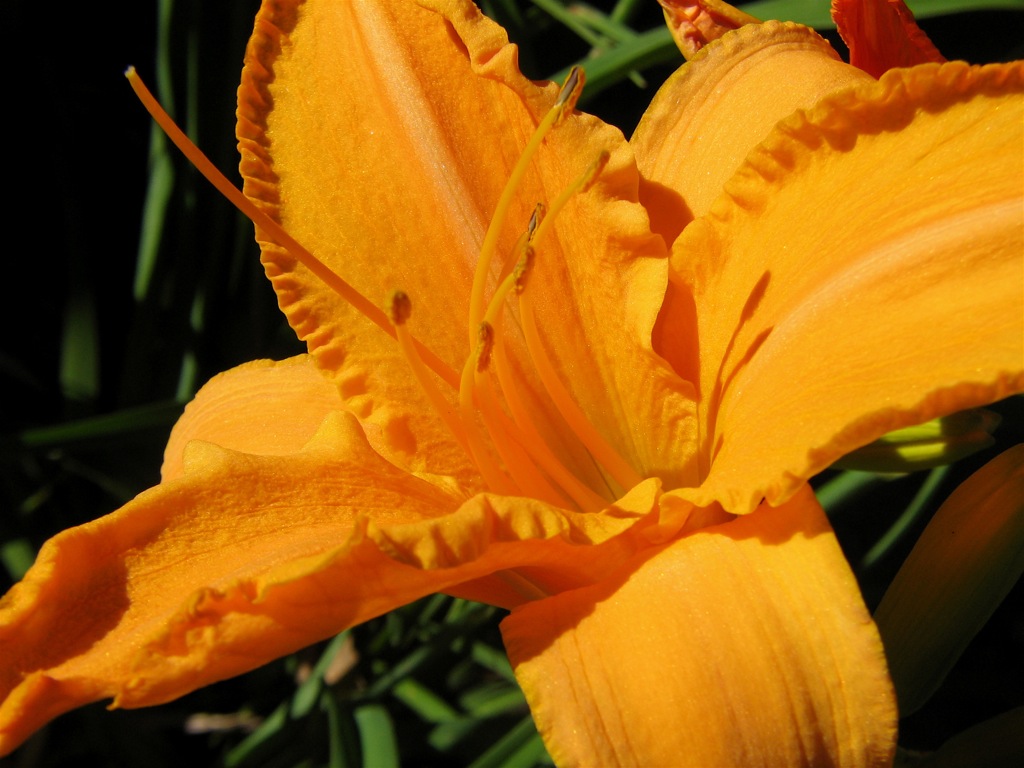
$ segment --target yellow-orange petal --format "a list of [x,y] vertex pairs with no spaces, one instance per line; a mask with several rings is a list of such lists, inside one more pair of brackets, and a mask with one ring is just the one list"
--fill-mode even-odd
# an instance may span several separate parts
[[[267,596],[266,576],[296,561],[323,556],[355,538],[361,519],[376,515],[400,521],[429,519],[458,504],[438,489],[387,464],[368,447],[351,415],[337,414],[342,420],[330,436],[323,431],[302,453],[285,456],[248,456],[193,440],[185,451],[185,475],[146,492],[113,514],[60,534],[45,544],[27,576],[0,601],[0,700],[0,752],[7,751],[51,717],[83,703],[112,696],[123,706],[158,703],[265,662],[330,633],[323,625],[288,623],[283,608]],[[151,646],[178,625],[176,649],[164,658],[152,658]],[[308,612],[315,613],[316,588],[307,591]],[[218,622],[216,617],[233,611],[231,622]]]
[[850,63],[876,77],[895,67],[907,67],[925,63],[941,63],[946,61],[915,21],[912,13],[902,0],[832,0],[832,15],[840,35],[850,49]]
[[719,38],[727,32],[752,23],[759,23],[758,19],[720,0],[658,0],[663,8],[666,22],[679,49],[688,60],[710,42]]
[[764,497],[777,504],[838,457],[894,429],[997,400],[1024,388],[1024,195],[1020,149],[1024,142],[1024,62],[975,68],[957,62],[888,72],[879,82],[831,96],[814,109],[788,118],[750,158],[706,217],[691,224],[674,244],[673,265],[694,293],[698,321],[704,486],[687,497],[701,506],[718,499],[730,512],[748,512]]
[[811,29],[791,23],[768,22],[744,27],[713,42],[667,80],[650,105],[630,142],[645,182],[642,199],[649,207],[654,228],[671,242],[691,218],[705,214],[726,183],[752,149],[765,138],[777,122],[799,108],[809,108],[830,92],[870,79],[863,72],[842,62],[827,42]]
[[858,586],[812,493],[806,490],[779,509],[763,508],[751,516],[700,531],[659,549],[640,553],[599,584],[519,607],[501,625],[509,655],[550,753],[558,765],[713,766],[878,766],[890,764],[895,742],[896,709],[879,637],[860,596]]
[[[516,47],[468,0],[302,3],[264,2],[247,53],[239,96],[238,129],[246,194],[267,207],[296,238],[368,297],[383,297],[398,287],[411,297],[413,309],[408,329],[457,371],[469,353],[466,341],[470,290],[480,245],[503,187],[533,131],[557,97],[557,85],[537,86],[518,72]],[[692,409],[649,440],[638,437],[666,402],[682,398],[672,372],[650,351],[649,338],[667,279],[664,242],[650,233],[646,212],[637,202],[638,174],[621,132],[589,116],[572,113],[548,137],[525,176],[500,237],[491,288],[539,202],[549,203],[607,149],[612,157],[591,190],[572,199],[538,250],[529,285],[543,335],[567,385],[601,432],[646,474],[684,475],[693,426]],[[361,319],[277,247],[264,242],[264,262],[289,320],[324,370],[336,372],[341,394],[361,419],[395,440],[388,457],[418,470],[450,474],[464,457],[431,448],[435,418],[391,340]],[[566,464],[591,481],[594,465],[567,433],[528,362],[517,321],[505,323],[505,340],[521,379],[522,396],[543,434]]]
[[600,515],[566,513],[531,500],[481,495],[466,502],[389,464],[372,450],[351,413],[334,412],[299,453],[284,456],[248,455],[194,440],[185,448],[185,474],[146,492],[112,515],[60,534],[43,546],[34,568],[0,602],[0,754],[8,752],[49,719],[88,702],[113,697],[115,706],[134,707],[160,703],[252,668],[434,591],[457,591],[461,583],[476,596],[511,608],[526,598],[487,576],[511,568],[543,589],[575,588],[599,579],[638,549],[672,536],[686,520],[688,507],[677,500],[660,508],[660,483],[651,479]]
[[309,356],[300,356],[279,362],[264,360],[250,362],[220,374],[204,385],[188,405],[172,431],[165,452],[161,474],[163,483],[180,476],[184,470],[182,459],[186,445],[192,440],[201,440],[244,453],[263,455],[283,455],[299,451],[313,436],[327,415],[344,407],[334,383],[324,376]]

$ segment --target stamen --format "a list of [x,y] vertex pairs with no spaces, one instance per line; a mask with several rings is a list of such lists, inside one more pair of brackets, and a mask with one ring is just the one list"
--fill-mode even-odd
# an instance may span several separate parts
[[[642,479],[592,425],[564,387],[541,344],[529,303],[525,300],[525,286],[535,253],[533,244],[539,243],[550,230],[556,217],[572,197],[588,188],[606,167],[610,157],[608,151],[602,151],[592,164],[556,198],[547,211],[539,205],[530,220],[528,244],[524,248],[511,276],[520,299],[521,318],[529,352],[545,387],[563,417],[594,457],[625,490],[639,483]],[[548,447],[539,437],[528,416],[525,408],[521,409],[522,421],[520,421],[520,410],[511,376],[503,359],[496,367],[506,398],[520,427],[531,430],[538,438],[538,444]],[[593,492],[566,471],[571,478],[581,487],[573,489],[568,486],[562,485],[582,507],[581,495],[592,496],[587,501],[589,508],[594,506]],[[493,323],[490,313],[495,306],[493,301],[487,314]],[[502,300],[505,294],[500,291]]]
[[503,320],[504,301],[512,290],[520,291],[533,254],[533,247],[526,243],[513,272],[504,279],[489,304],[484,323],[492,328],[492,342],[489,356],[493,361],[498,380],[514,421],[502,420],[502,428],[508,437],[516,441],[527,453],[531,461],[538,466],[584,511],[598,510],[607,506],[607,501],[583,483],[562,464],[539,433],[528,410],[523,404],[504,349],[500,332]]
[[551,129],[561,121],[562,117],[574,107],[583,85],[583,77],[581,68],[574,67],[570,72],[554,104],[539,124],[513,169],[500,197],[484,237],[475,272],[470,301],[469,328],[469,346],[474,347],[476,329],[484,314],[486,282],[499,237],[513,199],[532,158]]
[[[524,450],[532,466],[539,467],[558,487],[545,483],[554,497],[562,500],[557,504],[562,507],[567,497],[583,511],[598,511],[608,506],[608,500],[602,497],[576,478],[554,454],[539,433],[519,398],[517,390],[514,385],[504,390],[505,397],[516,421],[510,420],[501,413],[501,426],[505,437],[512,440]],[[494,357],[506,371],[505,375],[498,373],[499,381],[510,379],[504,354]]]
[[529,298],[529,291],[519,292],[520,317],[528,349],[542,383],[562,416],[597,462],[606,469],[623,490],[628,490],[641,482],[643,478],[625,461],[594,427],[562,383],[540,340]]
[[[176,146],[206,179],[240,211],[245,215],[271,240],[284,249],[352,307],[391,336],[396,337],[395,329],[384,312],[289,235],[284,228],[250,200],[225,177],[178,127],[147,88],[132,66],[124,72],[132,88],[149,113]],[[418,340],[410,339],[423,363],[454,388],[458,388],[459,378],[455,371]]]
[[436,386],[426,366],[420,356],[415,343],[406,327],[406,323],[411,315],[411,300],[405,292],[396,289],[390,294],[388,302],[390,319],[401,351],[419,385],[426,395],[434,409],[440,416],[463,449],[470,453],[465,430],[452,407]]
[[474,379],[474,392],[484,424],[510,475],[525,495],[545,501],[555,506],[566,507],[570,500],[560,493],[542,474],[532,460],[520,433],[515,425],[501,409],[486,369],[478,366]]
[[490,490],[505,495],[521,495],[520,490],[497,465],[487,448],[476,424],[474,405],[474,373],[480,353],[476,351],[466,361],[462,371],[459,395],[460,416],[465,429],[470,454]]
[[[475,404],[493,445],[504,463],[513,483],[522,494],[564,507],[569,500],[556,490],[538,470],[529,456],[522,436],[498,404],[487,371],[495,341],[495,332],[493,326],[485,320],[480,324],[472,385],[473,390],[471,400]],[[503,281],[504,290],[500,292],[501,297],[508,294],[512,282],[511,277]],[[472,413],[468,417],[463,409],[463,417],[471,426]],[[495,466],[489,470],[498,475],[505,476]],[[491,306],[500,305],[501,298],[496,297]],[[480,450],[485,451],[481,440]],[[466,371],[470,367],[467,360]]]

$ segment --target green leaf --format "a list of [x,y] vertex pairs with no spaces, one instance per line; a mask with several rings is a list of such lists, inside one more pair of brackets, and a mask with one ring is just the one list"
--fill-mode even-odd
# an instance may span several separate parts
[[520,688],[503,682],[494,682],[479,686],[467,692],[460,698],[460,702],[470,715],[476,718],[485,719],[505,714],[511,711],[525,709],[527,705],[523,694]]
[[278,706],[271,715],[262,722],[260,726],[241,742],[227,753],[224,759],[225,765],[229,768],[233,768],[240,765],[258,750],[266,745],[280,733],[288,721],[288,705],[286,701]]
[[112,413],[51,426],[42,427],[26,430],[18,435],[19,442],[26,448],[42,448],[56,446],[84,440],[118,437],[140,430],[157,427],[170,427],[181,414],[183,406],[176,402],[164,402],[139,407],[126,409]]
[[471,764],[471,768],[529,768],[542,760],[547,754],[541,738],[537,732],[532,717],[527,716],[475,761]]
[[0,558],[12,581],[20,580],[35,561],[35,550],[27,539],[20,538],[4,542],[0,547]]
[[461,718],[461,714],[451,706],[442,698],[425,686],[412,678],[406,678],[395,685],[391,692],[400,701],[410,708],[422,719],[431,723],[442,723],[456,721]]
[[511,682],[515,682],[514,672],[505,652],[482,642],[477,642],[472,645],[471,654],[474,661]]
[[306,716],[318,701],[323,685],[323,676],[339,651],[348,639],[350,633],[346,631],[334,637],[325,649],[313,670],[296,691],[292,699],[289,715],[293,720]]
[[392,721],[387,709],[379,704],[368,704],[357,708],[354,714],[363,751],[363,767],[368,768],[396,768],[400,765],[398,745]]

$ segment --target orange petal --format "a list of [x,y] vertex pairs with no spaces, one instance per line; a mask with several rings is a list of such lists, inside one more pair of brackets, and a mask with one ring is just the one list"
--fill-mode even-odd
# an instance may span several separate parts
[[658,0],[663,8],[667,24],[679,49],[687,59],[691,59],[694,55],[710,42],[719,38],[727,32],[748,24],[759,23],[758,19],[720,0]]
[[[556,98],[557,86],[538,87],[518,73],[516,48],[469,0],[303,3],[267,1],[258,16],[239,93],[239,134],[246,193],[276,215],[291,234],[372,300],[380,301],[396,287],[413,300],[409,330],[456,370],[469,354],[467,318],[472,278],[483,236],[504,185],[534,129]],[[664,244],[650,233],[646,213],[637,201],[638,175],[622,133],[589,116],[574,113],[550,134],[526,175],[501,234],[492,276],[496,279],[538,202],[549,203],[607,149],[612,158],[593,188],[572,200],[539,250],[530,284],[540,325],[565,382],[607,439],[617,444],[645,474],[683,473],[694,419],[677,418],[648,440],[637,438],[668,401],[685,399],[673,374],[650,349],[649,337],[667,281]],[[364,423],[372,423],[396,444],[386,457],[414,469],[451,474],[463,459],[433,440],[436,421],[391,340],[369,325],[277,247],[264,242],[264,261],[287,316],[323,369],[334,372],[343,396]],[[504,324],[523,380],[522,394],[546,436],[580,473],[593,472],[591,461],[567,435],[526,359],[517,321]]]
[[[269,586],[270,575],[298,561],[319,558],[359,538],[360,517],[377,512],[397,522],[429,519],[458,504],[437,489],[387,464],[372,452],[351,416],[344,417],[331,438],[322,433],[303,453],[286,456],[249,456],[192,440],[184,454],[184,475],[144,493],[115,513],[59,535],[44,545],[32,570],[0,601],[0,651],[5,661],[0,676],[0,752],[7,751],[54,715],[90,701],[114,695],[117,705],[131,706],[162,702],[209,683],[242,672],[331,633],[330,628],[311,615],[294,624],[291,613],[318,613],[315,586],[307,587],[304,604],[282,605]],[[374,610],[372,603],[358,604],[361,589],[350,587],[351,598],[340,614],[362,619],[354,608]]]
[[299,451],[311,438],[329,413],[344,408],[335,385],[323,375],[307,355],[278,362],[264,360],[251,362],[216,376],[199,391],[173,429],[166,449],[161,473],[164,483],[179,476],[184,472],[182,460],[186,444],[195,439],[211,442],[230,450],[261,455],[283,455]]
[[812,493],[806,490],[782,508],[763,508],[753,515],[695,533],[658,550],[640,553],[601,583],[517,608],[501,625],[509,655],[550,753],[558,765],[681,765],[878,766],[891,764],[895,740],[896,709],[879,637],[862,602],[857,584]]
[[1019,158],[1024,139],[1024,62],[977,68],[958,63],[893,70],[878,83],[845,92],[785,121],[737,173],[709,215],[687,227],[674,246],[673,265],[694,292],[699,328],[703,488],[687,496],[701,507],[716,499],[732,512],[750,511],[763,496],[777,504],[840,456],[892,430],[993,401],[1024,388],[1024,205]]
[[840,35],[850,50],[850,63],[877,78],[889,69],[927,63],[941,63],[946,61],[915,21],[912,13],[902,0],[832,0],[832,15]]
[[846,86],[869,80],[865,74],[841,61],[829,44],[812,30],[792,23],[771,22],[744,27],[707,46],[701,53],[675,73],[659,90],[630,141],[645,183],[643,199],[650,209],[655,228],[670,242],[693,217],[703,215],[748,154],[779,121],[797,109],[811,107],[824,96]]
[[[464,502],[386,462],[371,449],[351,414],[334,413],[301,452],[286,456],[246,455],[194,440],[185,451],[183,476],[144,493],[112,515],[60,534],[46,544],[28,575],[0,601],[0,754],[11,750],[44,722],[73,707],[112,696],[115,706],[134,707],[164,702],[210,683],[241,673],[431,592],[460,590],[511,607],[525,599],[515,588],[523,580],[547,590],[574,588],[597,580],[638,549],[676,534],[690,507],[675,500],[660,508],[660,483],[650,479],[600,515],[563,513],[531,500],[482,496]],[[505,579],[485,577],[512,567],[518,574]]]

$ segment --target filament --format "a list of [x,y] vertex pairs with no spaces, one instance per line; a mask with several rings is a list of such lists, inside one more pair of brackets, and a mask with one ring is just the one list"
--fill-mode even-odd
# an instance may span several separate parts
[[484,295],[487,277],[501,230],[506,220],[509,209],[532,158],[540,147],[545,137],[567,111],[573,109],[583,85],[583,76],[581,68],[573,67],[561,89],[555,103],[539,124],[515,165],[503,190],[491,219],[482,244],[475,272],[470,301],[469,328],[471,350],[475,342],[476,328],[484,315]]

